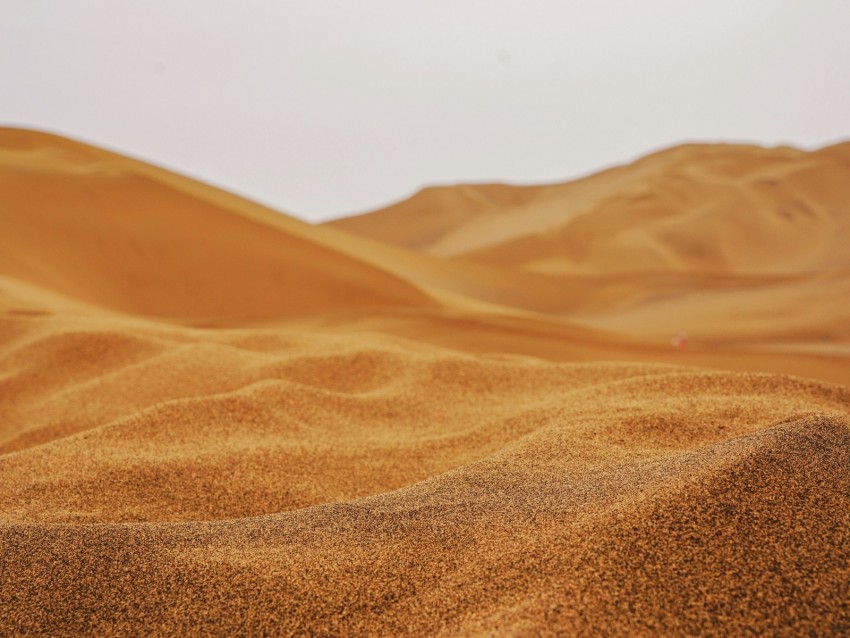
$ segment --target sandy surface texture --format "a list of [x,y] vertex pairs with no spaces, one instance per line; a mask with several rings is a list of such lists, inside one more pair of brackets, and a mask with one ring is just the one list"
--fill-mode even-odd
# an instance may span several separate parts
[[162,169],[66,139],[33,131],[0,130],[0,635],[844,635],[850,627],[850,143],[812,151],[717,145],[682,145],[574,182],[539,186],[473,185],[428,188],[409,200],[360,217],[314,226]]

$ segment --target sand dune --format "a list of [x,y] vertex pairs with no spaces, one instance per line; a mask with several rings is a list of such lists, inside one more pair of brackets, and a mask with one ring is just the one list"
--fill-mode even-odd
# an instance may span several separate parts
[[750,273],[790,273],[850,266],[850,256],[845,249],[850,235],[846,212],[847,181],[850,177],[850,141],[810,153],[785,147],[771,149],[730,145],[683,145],[650,155],[634,163],[563,184],[523,187],[492,184],[427,188],[410,199],[372,213],[330,222],[340,228],[434,255],[460,257],[495,265],[551,273],[589,273],[683,271]]
[[[0,635],[643,635],[842,634],[850,632],[850,374],[848,227],[850,220],[848,145],[814,151],[688,145],[565,185],[526,188],[495,185],[428,189],[411,200],[362,217],[317,228],[162,169],[52,135],[5,128],[0,136],[0,505]],[[691,333],[686,348],[673,348],[669,336],[684,327]]]
[[0,186],[4,193],[0,257],[2,273],[104,308],[173,318],[224,317],[274,317],[343,307],[428,304],[427,297],[414,287],[326,245],[309,226],[221,192],[134,161],[53,136],[6,129],[0,132]]
[[494,185],[469,185],[426,189],[409,200],[369,214],[330,223],[334,226],[430,255],[447,257],[463,271],[488,272],[502,304],[568,319],[576,323],[662,343],[682,329],[708,344],[817,353],[848,353],[850,269],[850,142],[810,152],[784,147],[771,149],[729,145],[685,145],[658,152],[634,163],[564,184],[523,188]]

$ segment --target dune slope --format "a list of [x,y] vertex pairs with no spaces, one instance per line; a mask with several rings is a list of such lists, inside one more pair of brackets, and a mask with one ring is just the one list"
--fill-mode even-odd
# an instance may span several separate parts
[[[850,372],[843,312],[832,297],[846,285],[841,253],[827,240],[800,248],[784,270],[766,252],[758,268],[651,272],[598,267],[602,247],[582,273],[540,272],[533,264],[481,253],[505,249],[508,225],[490,235],[499,241],[447,258],[436,254],[489,216],[509,216],[552,190],[490,187],[430,194],[402,212],[385,211],[372,218],[399,224],[385,235],[359,239],[341,227],[313,227],[158,168],[55,136],[10,129],[0,131],[0,185],[9,196],[0,212],[0,627],[1,635],[642,635],[845,634],[850,632]],[[820,197],[820,211],[842,219],[842,146],[810,154],[783,148],[762,154]],[[686,147],[587,179],[601,192],[678,163],[717,161],[716,169],[750,180],[753,149],[724,149],[721,154]],[[689,310],[705,329],[685,349],[672,348],[665,332]],[[722,315],[734,288],[749,305],[730,319]],[[775,318],[776,309],[803,300],[806,310]],[[436,221],[421,217],[434,200],[447,208]]]
[[230,318],[273,317],[349,307],[391,305],[428,305],[428,298],[414,286],[331,247],[307,225],[203,185],[138,162],[55,136],[0,128],[0,187],[4,194],[4,208],[0,220],[0,267],[3,274],[109,309],[173,318]]

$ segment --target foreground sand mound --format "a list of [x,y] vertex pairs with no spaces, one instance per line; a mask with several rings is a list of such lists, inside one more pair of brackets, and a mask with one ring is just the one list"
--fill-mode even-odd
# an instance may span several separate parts
[[[361,350],[312,336],[311,354],[283,349],[275,356],[247,351],[194,353],[243,377],[240,390],[126,407],[126,414],[79,433],[4,455],[1,469],[4,482],[0,603],[7,628],[50,633],[161,631],[188,633],[468,633],[540,630],[689,633],[796,630],[847,631],[850,533],[850,394],[846,389],[789,378],[622,364],[561,365],[433,352],[382,339]],[[76,401],[63,397],[70,418]]]
[[[9,130],[0,133],[0,179],[12,202],[0,211],[0,502],[0,635],[636,635],[850,634],[850,375],[846,326],[833,296],[846,284],[842,268],[808,261],[813,271],[782,275],[697,273],[566,275],[436,256],[363,240],[331,228],[314,228],[154,167],[52,136]],[[735,320],[676,349],[666,339],[634,338],[617,323],[656,326],[715,294],[714,318],[732,289],[750,291]],[[454,199],[452,223],[463,230],[465,199],[525,206],[541,192],[487,186]],[[739,165],[724,155],[723,171],[747,176],[752,150],[743,150]],[[804,298],[807,309],[766,324],[763,318]],[[412,224],[397,231],[411,241],[429,228]],[[546,297],[568,281],[575,287],[550,304]],[[775,152],[793,164],[808,156],[789,149]],[[651,173],[661,159],[649,158],[642,171]]]
[[466,634],[539,630],[692,633],[818,629],[840,633],[850,628],[846,607],[850,494],[850,396],[848,389],[795,378],[643,364],[552,364],[534,358],[472,355],[373,333],[306,331],[290,328],[210,331],[115,318],[67,317],[74,331],[50,329],[57,317],[19,317],[8,322],[19,336],[5,345],[0,396],[6,418],[1,442],[0,613],[5,631],[72,635],[82,633],[293,633]]

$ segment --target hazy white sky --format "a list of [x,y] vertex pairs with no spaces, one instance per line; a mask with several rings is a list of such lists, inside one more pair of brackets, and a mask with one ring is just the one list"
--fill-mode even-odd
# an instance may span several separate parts
[[306,219],[317,220],[377,207],[405,196],[425,184],[478,181],[560,181],[685,140],[727,140],[816,146],[850,137],[850,0],[521,0],[333,0],[264,1],[184,0],[0,0],[0,123],[51,130],[136,156],[228,188]]

